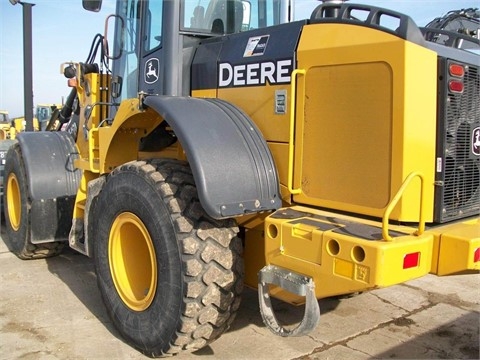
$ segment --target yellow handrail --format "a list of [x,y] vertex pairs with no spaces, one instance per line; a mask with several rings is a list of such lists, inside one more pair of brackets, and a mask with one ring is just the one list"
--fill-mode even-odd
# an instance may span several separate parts
[[420,195],[420,201],[419,220],[418,229],[415,233],[415,235],[420,235],[424,233],[425,227],[425,218],[423,209],[425,188],[425,184],[424,179],[422,174],[418,172],[411,172],[406,178],[398,191],[386,209],[384,215],[382,219],[382,235],[384,240],[388,241],[392,241],[393,239],[389,234],[389,218],[392,211],[397,204],[399,200],[403,195],[404,191],[411,182],[414,177],[419,177],[421,182]]
[[294,152],[294,142],[295,126],[296,104],[296,80],[297,74],[305,75],[307,70],[301,69],[296,69],[292,71],[291,78],[291,84],[290,107],[290,120],[289,137],[288,172],[287,186],[290,193],[295,195],[301,193],[301,188],[293,188],[293,174]]

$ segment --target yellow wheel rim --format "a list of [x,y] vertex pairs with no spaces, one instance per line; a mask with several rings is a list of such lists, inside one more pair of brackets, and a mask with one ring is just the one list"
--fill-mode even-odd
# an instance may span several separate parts
[[108,250],[108,254],[110,269],[114,284],[119,295],[125,304],[133,311],[142,311],[148,308],[151,304],[154,298],[157,284],[157,264],[155,255],[155,251],[152,240],[143,222],[135,215],[129,212],[125,212],[118,215],[112,226],[109,237]]
[[14,231],[18,231],[20,226],[21,218],[21,196],[18,181],[16,176],[14,173],[10,173],[8,177],[7,183],[7,187],[6,200],[10,224]]

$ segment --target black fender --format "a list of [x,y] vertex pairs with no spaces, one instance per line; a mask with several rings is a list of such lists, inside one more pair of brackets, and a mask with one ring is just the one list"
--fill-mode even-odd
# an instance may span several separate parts
[[158,112],[174,131],[184,150],[192,170],[201,204],[210,216],[217,219],[257,212],[277,209],[281,206],[281,202],[278,177],[273,158],[266,142],[256,125],[242,110],[227,101],[216,99],[162,96],[149,96],[144,100],[144,104]]
[[81,179],[81,170],[75,169],[73,161],[79,156],[72,136],[66,132],[22,132],[16,138],[20,146],[26,171],[29,196],[31,201],[30,220],[32,243],[67,240],[72,224],[73,209],[77,192]]

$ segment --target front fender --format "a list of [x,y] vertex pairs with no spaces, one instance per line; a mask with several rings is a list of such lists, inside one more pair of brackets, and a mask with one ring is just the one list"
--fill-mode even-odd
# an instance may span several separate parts
[[67,132],[46,132],[25,132],[18,134],[17,139],[20,145],[22,152],[27,174],[30,197],[34,200],[40,200],[51,199],[66,196],[75,196],[77,192],[81,176],[81,171],[74,168],[73,162],[78,156],[78,154],[73,137]]
[[174,131],[185,151],[193,173],[200,201],[206,212],[214,218],[224,218],[250,213],[276,209],[280,207],[279,183],[274,162],[266,141],[252,120],[242,111],[234,105],[219,99],[203,99],[186,97],[148,96],[143,103],[152,108],[162,116]]
[[38,243],[67,240],[72,223],[72,217],[76,194],[80,183],[82,174],[79,169],[75,169],[73,163],[78,154],[73,137],[68,132],[25,132],[18,134],[17,138],[22,154],[26,172],[30,202],[30,215],[31,239],[32,243]]

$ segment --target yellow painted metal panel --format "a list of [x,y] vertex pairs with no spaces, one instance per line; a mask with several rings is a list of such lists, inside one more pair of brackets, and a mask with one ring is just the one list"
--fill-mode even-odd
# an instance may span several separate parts
[[254,228],[245,230],[244,252],[243,254],[245,270],[245,275],[244,280],[245,284],[253,288],[257,288],[258,282],[258,272],[266,265],[265,260],[265,240],[263,228],[263,224]]
[[[355,278],[354,273],[355,275],[355,269],[354,265],[355,265],[353,262],[347,261],[340,259],[335,258],[333,264],[333,272],[335,275],[342,276],[348,279],[350,279]],[[368,283],[368,275],[367,277],[363,277],[362,280],[366,278]]]
[[216,98],[217,94],[217,89],[205,89],[203,90],[198,90],[192,91],[192,95],[193,97],[202,98]]
[[480,217],[459,221],[454,223],[436,227],[426,231],[434,235],[435,239],[432,265],[431,272],[440,275],[447,275],[470,270],[480,270],[480,261],[475,261],[475,251],[480,251],[480,234]]
[[309,69],[305,88],[306,103],[303,136],[302,178],[301,187],[305,197],[321,199],[374,208],[384,208],[390,199],[391,150],[392,134],[392,75],[390,66],[383,62],[331,66],[313,67]]
[[[77,81],[77,89],[79,101],[82,108],[104,101],[107,101],[108,95],[100,85],[101,83],[108,84],[110,83],[110,76],[94,73],[90,73],[82,76],[83,81]],[[80,112],[79,125],[79,129],[85,129],[83,128],[89,129],[97,127],[102,118],[105,114],[101,114],[99,106],[93,106],[91,110],[90,115],[87,119],[85,116],[85,112]],[[84,137],[82,131],[80,130],[76,142],[81,159],[85,159],[88,161],[90,151],[89,146],[89,139]],[[78,65],[77,69],[81,68]]]
[[275,163],[280,183],[280,184],[287,185],[288,158],[288,144],[284,143],[275,143],[269,142],[268,145],[275,160]]
[[[297,89],[299,101],[296,114],[295,162],[293,187],[300,187],[302,193],[294,196],[294,202],[381,217],[386,207],[405,179],[413,172],[420,173],[425,180],[426,188],[424,195],[426,222],[433,219],[435,160],[437,57],[433,51],[386,33],[366,27],[342,24],[314,24],[304,27],[298,49],[298,68],[307,71],[304,80],[299,82]],[[408,188],[392,213],[391,219],[413,222],[418,221],[420,182],[415,182]]]
[[138,158],[138,146],[140,138],[145,136],[164,120],[154,111],[150,109],[144,110],[139,109],[138,103],[138,99],[127,99],[122,102],[111,126],[103,126],[98,129],[99,155],[99,161],[100,173],[111,172],[115,167]]
[[[425,233],[420,236],[414,235],[416,229],[407,227],[391,226],[393,241],[386,241],[382,239],[381,223],[298,206],[280,210],[265,219],[265,262],[301,274],[312,277],[316,285],[316,296],[320,298],[393,285],[426,275],[430,271],[432,260],[433,234]],[[277,289],[275,296],[287,301],[292,300],[283,292]],[[407,256],[418,257],[418,263],[409,264],[404,262]]]
[[262,86],[248,87],[222,88],[218,90],[218,97],[228,101],[236,105],[244,111],[257,125],[265,139],[270,142],[288,142],[289,120],[288,111],[284,114],[275,114],[275,90],[287,91],[287,97],[289,97],[289,87],[286,85],[271,85],[267,84]]
[[[281,219],[269,218],[266,228],[266,237],[272,239],[280,239],[279,250],[291,257],[316,264],[321,264],[322,250],[322,240],[323,232],[316,229],[323,224],[318,221],[290,222]],[[275,231],[271,230],[275,227]],[[328,223],[322,223],[328,225]]]

